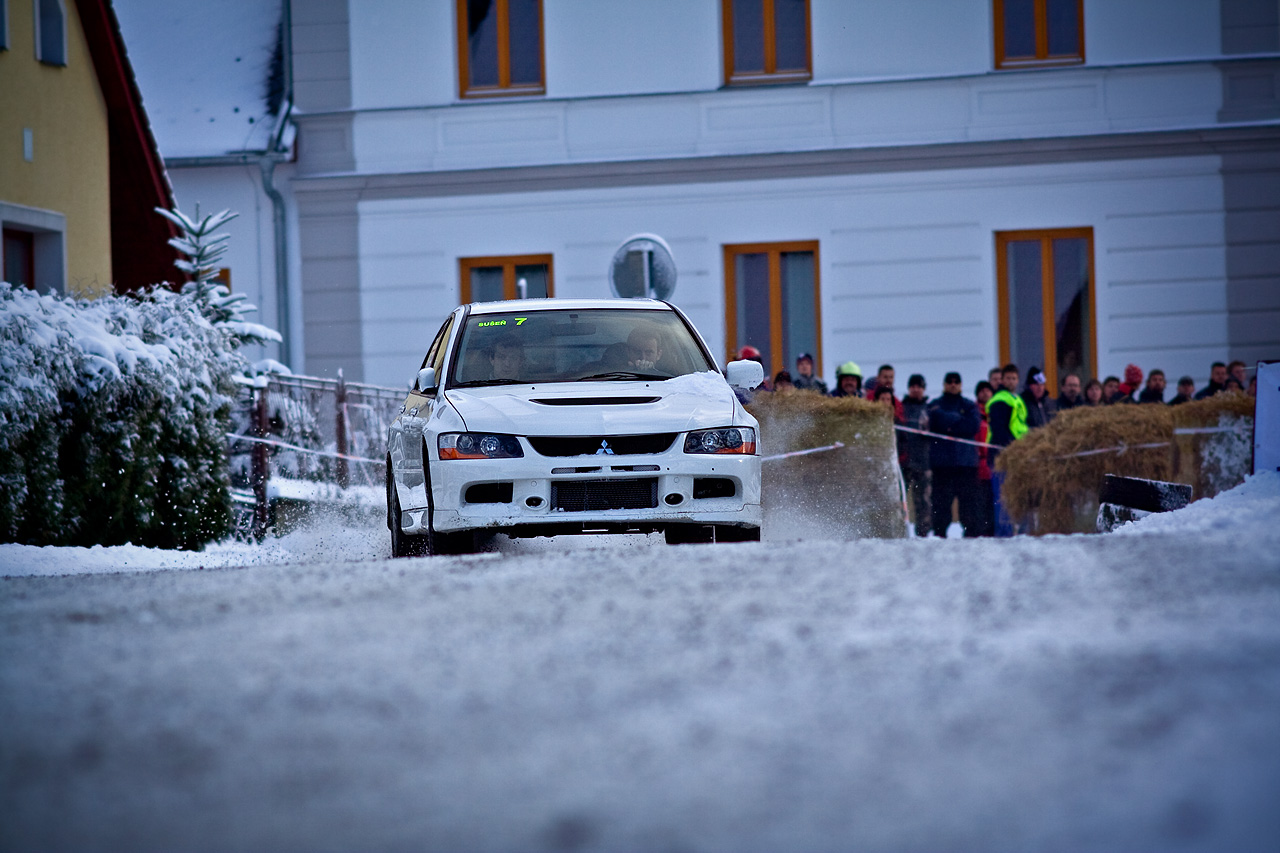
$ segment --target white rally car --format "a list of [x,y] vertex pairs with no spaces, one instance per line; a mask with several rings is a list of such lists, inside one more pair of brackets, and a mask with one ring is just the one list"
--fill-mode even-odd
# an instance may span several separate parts
[[751,361],[731,362],[722,376],[703,340],[680,310],[664,302],[633,299],[556,299],[467,304],[455,309],[434,338],[400,413],[388,430],[387,518],[394,556],[472,551],[491,532],[521,537],[594,532],[664,532],[668,542],[745,541],[760,539],[760,458],[757,421],[742,408],[731,386],[752,389],[764,379],[761,365]]

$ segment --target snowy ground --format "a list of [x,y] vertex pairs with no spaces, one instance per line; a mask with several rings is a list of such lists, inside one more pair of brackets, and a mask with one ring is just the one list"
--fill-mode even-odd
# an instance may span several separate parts
[[387,561],[385,530],[322,525],[258,549],[233,544],[186,556],[136,549],[38,549],[0,545],[0,653],[0,849],[822,850],[826,849],[1277,850],[1280,840],[1280,475],[1266,475],[1220,497],[1101,536],[985,541],[809,541],[669,548],[651,538],[508,543],[495,553],[458,558]]

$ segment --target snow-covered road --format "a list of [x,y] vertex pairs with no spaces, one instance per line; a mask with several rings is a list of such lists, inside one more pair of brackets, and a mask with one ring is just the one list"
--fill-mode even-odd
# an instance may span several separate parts
[[235,569],[213,549],[181,571],[154,571],[165,556],[139,550],[0,549],[2,575],[0,611],[0,848],[175,850],[845,850],[850,849],[1277,850],[1280,841],[1280,477],[1269,475],[1223,496],[1106,536],[980,541],[809,541],[669,548],[654,540],[516,543],[495,554],[402,561],[383,560],[385,531],[313,530],[312,557],[293,563],[288,549]]

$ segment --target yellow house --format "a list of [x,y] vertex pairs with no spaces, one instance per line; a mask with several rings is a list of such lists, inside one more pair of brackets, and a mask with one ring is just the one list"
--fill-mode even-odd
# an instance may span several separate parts
[[166,244],[174,230],[153,208],[173,206],[172,195],[145,116],[115,17],[107,0],[0,0],[0,225],[3,229],[3,279],[40,290],[89,297],[176,278],[175,251]]

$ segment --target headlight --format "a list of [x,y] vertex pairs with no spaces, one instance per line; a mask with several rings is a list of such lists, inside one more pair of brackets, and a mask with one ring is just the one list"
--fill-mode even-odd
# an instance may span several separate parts
[[511,435],[475,433],[448,433],[438,436],[439,459],[444,460],[518,458],[523,457],[523,452],[517,439]]
[[753,455],[755,451],[755,429],[748,427],[732,427],[690,432],[687,436],[684,445],[684,453],[711,454],[732,454]]

